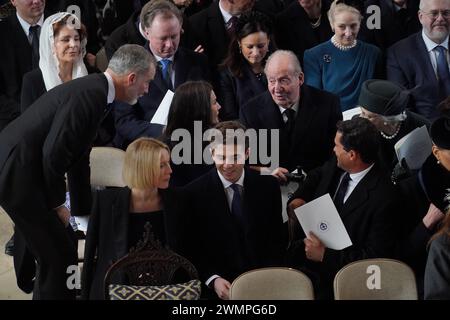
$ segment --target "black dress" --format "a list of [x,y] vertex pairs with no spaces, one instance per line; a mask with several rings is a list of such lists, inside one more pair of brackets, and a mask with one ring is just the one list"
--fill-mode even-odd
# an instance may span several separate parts
[[165,233],[163,209],[158,211],[139,213],[131,212],[129,215],[129,222],[128,243],[129,249],[136,246],[139,241],[143,239],[143,235],[145,230],[145,226],[147,222],[151,224],[151,231],[154,235],[155,239],[160,241],[164,246],[165,242]]

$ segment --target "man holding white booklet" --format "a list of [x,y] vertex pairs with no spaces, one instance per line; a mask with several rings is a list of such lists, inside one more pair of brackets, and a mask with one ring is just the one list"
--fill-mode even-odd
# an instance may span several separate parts
[[360,118],[339,122],[335,140],[334,152],[336,157],[309,173],[303,185],[295,192],[289,205],[289,223],[300,228],[293,210],[329,192],[353,245],[341,250],[335,250],[325,247],[320,238],[320,234],[309,233],[304,240],[299,239],[290,245],[290,258],[295,267],[304,270],[312,279],[315,289],[316,299],[332,299],[332,286],[334,277],[337,271],[349,263],[357,260],[380,257],[392,257],[395,241],[395,231],[397,227],[397,195],[388,175],[377,162],[377,157],[379,145],[379,135],[377,129],[366,119]]

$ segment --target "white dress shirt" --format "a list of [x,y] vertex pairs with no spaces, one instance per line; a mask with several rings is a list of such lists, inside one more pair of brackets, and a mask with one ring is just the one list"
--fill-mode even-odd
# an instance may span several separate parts
[[[349,174],[350,178],[348,186],[346,193],[344,197],[343,203],[345,203],[350,196],[351,194],[358,184],[372,168],[375,165],[373,164],[364,170],[357,173],[355,173]],[[342,181],[342,179],[345,174],[345,173],[341,176],[340,180],[339,185],[335,192],[337,192]],[[333,198],[336,196],[334,194]]]
[[108,91],[107,100],[107,104],[109,104],[113,102],[115,98],[115,89],[112,77],[111,76],[108,72],[104,72],[108,82]]
[[[17,12],[16,13],[16,14],[20,24],[22,27],[28,39],[30,39],[29,30],[30,26],[31,26],[28,22],[21,18]],[[39,25],[42,29],[42,27],[44,20],[44,16],[42,15],[38,22],[34,25]]]

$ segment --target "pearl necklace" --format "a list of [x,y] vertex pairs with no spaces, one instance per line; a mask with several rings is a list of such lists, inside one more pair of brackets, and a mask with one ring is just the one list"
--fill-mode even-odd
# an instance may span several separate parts
[[396,137],[398,134],[400,130],[402,123],[403,122],[400,122],[394,134],[390,135],[390,136],[385,134],[383,131],[380,131],[381,136],[386,139],[389,140],[390,140]]
[[312,29],[314,29],[320,26],[321,22],[321,14],[315,23],[314,21],[314,23],[310,22]]
[[347,51],[353,48],[357,45],[357,40],[355,39],[353,43],[350,45],[346,46],[346,45],[339,44],[335,37],[335,35],[333,35],[333,37],[331,39],[332,44],[337,48],[340,50],[345,51]]

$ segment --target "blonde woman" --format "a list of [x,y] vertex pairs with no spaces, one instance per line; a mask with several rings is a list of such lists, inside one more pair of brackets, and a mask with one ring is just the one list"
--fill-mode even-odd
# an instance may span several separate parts
[[178,202],[172,199],[173,194],[167,190],[171,174],[169,149],[164,143],[151,138],[139,138],[129,145],[126,151],[123,170],[123,177],[126,187],[108,189],[100,191],[96,194],[87,234],[84,265],[82,280],[82,294],[85,299],[104,299],[103,281],[107,269],[116,261],[127,254],[130,248],[135,246],[142,237],[145,223],[150,222],[155,238],[166,244],[170,241],[168,235],[171,224],[169,220],[172,210],[169,205]]
[[376,46],[357,40],[362,18],[359,1],[351,1],[336,0],[332,4],[328,13],[328,17],[332,30],[334,34],[329,41],[323,43],[304,52],[304,63],[305,83],[309,85],[335,94],[340,97],[342,111],[356,107],[357,102],[362,84],[366,80],[376,78],[382,79],[382,59],[381,52]]

